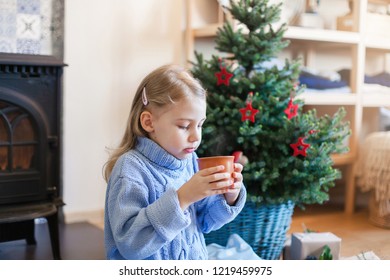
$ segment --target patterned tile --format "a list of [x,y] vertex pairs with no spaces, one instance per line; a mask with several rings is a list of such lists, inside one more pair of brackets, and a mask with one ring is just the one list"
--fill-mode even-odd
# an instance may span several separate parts
[[16,21],[17,25],[17,31],[16,35],[18,39],[25,39],[40,40],[41,34],[41,20],[39,15],[22,14],[18,14],[17,17]]
[[41,11],[40,15],[41,23],[41,35],[40,39],[41,43],[41,54],[52,54],[52,23],[51,25],[52,17],[52,1],[41,1],[40,11]]
[[0,36],[0,52],[10,53],[14,53],[16,49],[16,40],[7,38],[1,38]]
[[17,39],[16,42],[16,51],[17,53],[30,54],[37,54],[35,55],[41,54],[41,49],[40,42],[39,40],[23,39]]
[[16,0],[0,0],[0,11],[4,11],[11,12],[16,14],[17,10]]
[[18,53],[37,54],[54,55],[60,58],[63,58],[64,20],[64,0],[0,0],[0,52]]
[[40,13],[40,0],[17,0],[17,12],[20,13],[26,14],[39,15]]
[[11,38],[16,36],[16,14],[6,10],[0,10],[0,38],[5,37],[7,38]]
[[52,3],[51,2],[53,1],[49,1],[45,0],[47,1],[41,1],[41,12],[40,17],[41,21],[42,39],[45,39],[45,36],[47,36],[47,33],[51,33],[51,23],[53,15],[52,12],[52,6],[51,8]]

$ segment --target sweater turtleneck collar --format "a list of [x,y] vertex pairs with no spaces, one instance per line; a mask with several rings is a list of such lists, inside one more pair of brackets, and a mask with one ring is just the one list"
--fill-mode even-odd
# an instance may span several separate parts
[[161,166],[172,170],[181,169],[187,165],[189,159],[184,159],[182,160],[175,157],[169,153],[155,142],[148,138],[144,137],[138,137],[137,140],[136,150],[137,150],[143,155],[153,162]]

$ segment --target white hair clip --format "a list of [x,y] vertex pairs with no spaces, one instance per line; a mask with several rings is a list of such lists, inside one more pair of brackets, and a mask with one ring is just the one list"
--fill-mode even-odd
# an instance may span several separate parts
[[149,102],[146,95],[146,89],[144,86],[142,93],[142,101],[145,107],[146,106],[147,106]]

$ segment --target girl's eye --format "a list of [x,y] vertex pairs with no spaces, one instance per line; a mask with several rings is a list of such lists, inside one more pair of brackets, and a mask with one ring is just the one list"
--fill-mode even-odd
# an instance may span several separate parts
[[189,126],[178,126],[180,129],[187,130],[189,129]]

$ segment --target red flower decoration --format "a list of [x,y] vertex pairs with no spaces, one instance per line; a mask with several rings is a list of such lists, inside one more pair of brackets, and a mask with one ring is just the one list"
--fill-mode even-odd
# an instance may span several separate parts
[[252,104],[249,102],[248,102],[246,107],[239,110],[242,115],[242,121],[249,120],[253,122],[254,124],[255,120],[255,115],[260,111],[256,109],[253,109]]
[[290,119],[294,117],[297,116],[298,111],[298,107],[300,106],[293,104],[293,102],[291,98],[288,104],[288,106],[284,111],[286,114],[289,120]]
[[221,67],[221,71],[214,74],[217,78],[217,85],[226,84],[224,85],[229,86],[229,82],[230,80],[233,76],[234,75],[228,72],[227,72],[225,67]]
[[294,151],[293,156],[297,156],[300,155],[305,156],[307,155],[306,151],[310,146],[311,145],[304,142],[304,137],[299,137],[297,143],[291,144],[290,145],[293,149]]

